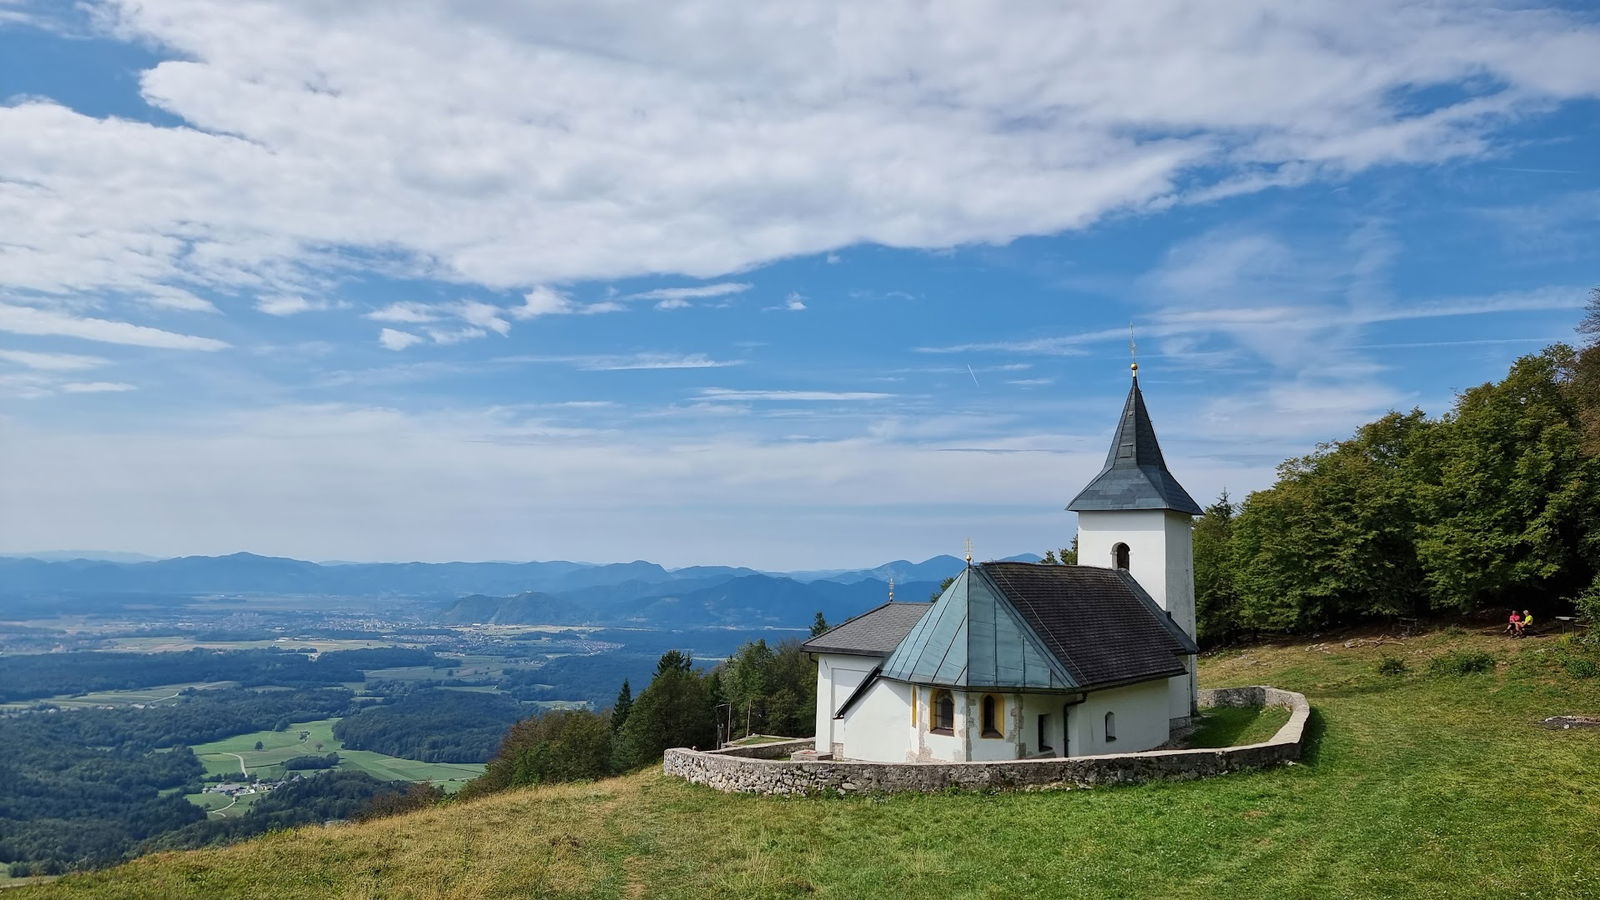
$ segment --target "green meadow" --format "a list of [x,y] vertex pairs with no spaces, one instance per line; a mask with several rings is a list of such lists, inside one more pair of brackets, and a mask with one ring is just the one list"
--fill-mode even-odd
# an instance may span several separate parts
[[[364,771],[383,780],[428,781],[452,793],[484,770],[483,764],[430,763],[404,759],[366,750],[346,750],[331,731],[336,718],[291,724],[285,731],[259,731],[194,746],[193,750],[209,774],[240,775],[245,773],[259,775],[262,780],[276,780],[285,776],[283,762],[297,756],[324,754],[337,751],[340,755],[339,769]],[[258,741],[263,749],[254,749]]]
[[[305,893],[337,898],[652,897],[1031,897],[1312,898],[1597,897],[1600,886],[1600,730],[1549,730],[1539,720],[1559,714],[1600,714],[1600,678],[1574,678],[1559,663],[1570,649],[1557,638],[1501,639],[1489,634],[1439,633],[1376,646],[1350,635],[1212,654],[1202,661],[1202,685],[1270,684],[1305,692],[1313,705],[1310,746],[1302,764],[1205,780],[1055,792],[780,798],[728,795],[663,777],[654,769],[600,782],[519,790],[370,823],[281,833],[222,849],[160,855],[22,890],[18,897],[274,897]],[[1430,659],[1457,648],[1484,649],[1496,658],[1492,671],[1465,675],[1430,674]],[[1255,740],[1275,727],[1272,715],[1224,713],[1206,722],[1214,737]],[[1399,675],[1378,673],[1385,655],[1406,663]]]

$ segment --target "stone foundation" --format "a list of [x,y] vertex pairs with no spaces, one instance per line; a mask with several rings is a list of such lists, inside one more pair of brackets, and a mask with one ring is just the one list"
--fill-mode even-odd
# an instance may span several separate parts
[[1261,743],[1216,749],[1162,750],[1094,756],[989,762],[878,763],[843,760],[800,761],[787,759],[792,752],[813,747],[813,740],[805,739],[712,751],[677,748],[666,751],[663,772],[727,792],[767,794],[799,794],[1000,789],[1041,790],[1078,788],[1166,779],[1191,779],[1283,764],[1300,759],[1310,708],[1303,695],[1266,686],[1199,690],[1199,706],[1278,706],[1290,709],[1290,719],[1270,740]]

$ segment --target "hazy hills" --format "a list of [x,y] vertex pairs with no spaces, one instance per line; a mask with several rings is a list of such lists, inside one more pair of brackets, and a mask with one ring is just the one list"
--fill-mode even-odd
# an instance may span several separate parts
[[[194,556],[160,560],[124,562],[99,559],[0,558],[0,607],[39,609],[49,599],[94,596],[126,598],[147,595],[260,594],[411,598],[427,602],[442,621],[453,623],[649,624],[805,624],[817,610],[834,622],[863,611],[887,598],[891,578],[901,600],[924,600],[942,579],[958,572],[964,561],[948,555],[917,562],[898,560],[868,569],[770,573],[742,567],[696,566],[670,570],[649,561],[603,564],[571,562],[329,563],[238,553],[219,557]],[[1012,559],[1038,559],[1028,554]]]

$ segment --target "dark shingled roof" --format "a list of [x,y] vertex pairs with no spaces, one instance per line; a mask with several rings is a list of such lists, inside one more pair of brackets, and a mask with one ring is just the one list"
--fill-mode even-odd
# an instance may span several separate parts
[[1100,474],[1072,500],[1067,509],[1074,511],[1168,509],[1201,516],[1202,510],[1167,469],[1136,378],[1131,388],[1104,467]]
[[989,562],[979,567],[1081,688],[1108,686],[1182,674],[1186,671],[1180,655],[1198,653],[1198,648],[1126,571],[1094,567],[1005,562]]
[[815,653],[835,653],[885,657],[895,649],[923,616],[933,607],[933,603],[890,602],[853,618],[838,626],[804,643],[801,649]]

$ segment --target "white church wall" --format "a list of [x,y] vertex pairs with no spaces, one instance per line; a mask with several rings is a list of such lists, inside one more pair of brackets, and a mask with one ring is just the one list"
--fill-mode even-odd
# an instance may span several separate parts
[[[964,733],[967,739],[969,761],[996,761],[1018,759],[1021,754],[1019,747],[1022,739],[1022,706],[1019,695],[1010,693],[971,691],[957,693],[957,702],[964,708],[966,723]],[[985,737],[982,733],[981,705],[984,697],[992,694],[1001,706],[999,721],[999,737]]]
[[1164,609],[1168,609],[1168,579],[1170,567],[1167,561],[1169,533],[1165,514],[1158,510],[1136,510],[1132,511],[1086,511],[1078,513],[1079,564],[1114,569],[1113,547],[1119,542],[1129,546],[1129,572],[1139,583]]
[[846,714],[842,721],[835,720],[835,740],[842,742],[845,757],[855,760],[883,762],[903,762],[907,760],[912,736],[910,685],[879,678]]
[[[1084,565],[1114,567],[1114,546],[1119,543],[1128,544],[1130,573],[1161,607],[1171,613],[1173,621],[1192,637],[1196,634],[1195,621],[1192,540],[1193,519],[1189,515],[1169,510],[1132,510],[1128,511],[1085,511],[1078,514],[1079,562]],[[1171,679],[1169,686],[1168,719],[1185,719],[1192,714],[1196,686],[1192,673]]]
[[[1021,698],[1020,710],[1021,716],[1022,757],[1036,756],[1045,753],[1054,756],[1062,755],[1065,751],[1063,744],[1063,707],[1069,697],[1059,694],[1023,694]],[[1039,719],[1041,715],[1047,717],[1044,743],[1040,743],[1039,728]]]
[[[1072,707],[1070,755],[1077,756],[1132,752],[1151,749],[1168,741],[1170,737],[1168,687],[1166,679],[1089,693],[1084,702]],[[1105,717],[1108,712],[1114,714],[1115,740],[1107,740],[1105,732]]]
[[876,663],[875,658],[840,654],[818,654],[817,704],[815,730],[816,746],[824,752],[829,752],[833,746],[843,740],[842,730],[834,716],[837,710],[868,675]]

